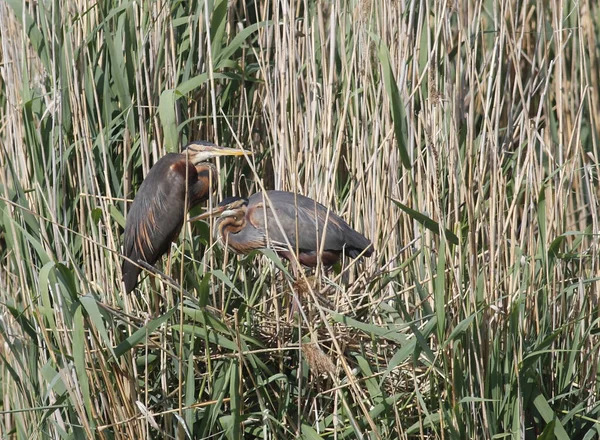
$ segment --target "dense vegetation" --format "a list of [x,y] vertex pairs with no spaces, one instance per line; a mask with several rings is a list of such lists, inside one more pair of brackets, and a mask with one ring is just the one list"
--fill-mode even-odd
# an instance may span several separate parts
[[[0,6],[0,438],[315,438],[590,439],[599,437],[599,201],[600,7],[592,0],[359,1],[263,1],[151,2],[6,0]],[[375,243],[376,253],[368,259],[294,281],[288,266],[269,251],[239,258],[217,246],[207,223],[187,225],[158,273],[144,277],[136,295],[124,295],[120,279],[120,248],[128,204],[153,162],[197,138],[253,150],[253,158],[219,160],[222,175],[212,205],[221,197],[272,188],[296,191],[328,205]],[[288,320],[290,295],[303,298],[303,319]]]

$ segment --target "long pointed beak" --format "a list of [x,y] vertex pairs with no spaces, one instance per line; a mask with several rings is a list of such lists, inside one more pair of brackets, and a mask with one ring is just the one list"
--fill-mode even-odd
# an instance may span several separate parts
[[188,154],[191,161],[196,165],[207,160],[215,157],[230,156],[238,156],[253,155],[251,151],[235,148],[222,147],[205,141],[199,141],[188,144],[183,151]]
[[241,149],[232,148],[224,147],[219,147],[219,149],[216,149],[210,153],[214,156],[212,157],[223,156],[236,156],[253,155],[253,152]]
[[200,220],[204,220],[211,217],[215,217],[220,215],[227,210],[228,206],[229,205],[223,205],[225,206],[220,206],[212,210],[199,215],[189,219],[188,222],[191,222]]

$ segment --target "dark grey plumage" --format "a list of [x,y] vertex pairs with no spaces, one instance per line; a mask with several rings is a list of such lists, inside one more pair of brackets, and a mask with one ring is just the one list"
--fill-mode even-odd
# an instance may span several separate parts
[[[362,254],[367,257],[373,254],[373,247],[370,241],[361,234],[350,227],[341,217],[317,202],[305,196],[283,191],[267,191],[267,197],[271,200],[271,205],[265,200],[262,192],[254,194],[247,199],[235,198],[227,199],[220,203],[222,213],[217,225],[218,231],[230,247],[237,252],[246,253],[254,249],[270,247],[278,252],[282,257],[290,259],[289,251],[285,240],[286,236],[295,253],[298,248],[298,260],[303,264],[310,267],[316,266],[318,260],[317,255],[322,239],[324,243],[321,259],[325,266],[334,264],[343,252],[354,259]],[[279,218],[283,231],[278,227],[274,214]]]

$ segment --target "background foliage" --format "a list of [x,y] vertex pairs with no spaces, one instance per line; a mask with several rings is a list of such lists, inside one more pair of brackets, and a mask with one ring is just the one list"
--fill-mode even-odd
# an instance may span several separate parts
[[[503,438],[597,438],[600,432],[598,392],[598,256],[599,6],[590,0],[377,1],[317,1],[93,2],[8,0],[0,4],[0,437],[5,438]],[[137,295],[124,296],[120,280],[120,246],[127,204],[154,162],[196,138],[253,150],[252,161],[224,159],[216,198],[271,188],[297,191],[328,205],[375,242],[376,255],[350,267],[294,283],[272,252],[236,258],[215,245],[207,224],[188,225],[171,251],[171,264],[158,267],[172,278],[146,276]],[[291,323],[286,317],[290,293],[304,298],[303,319]]]

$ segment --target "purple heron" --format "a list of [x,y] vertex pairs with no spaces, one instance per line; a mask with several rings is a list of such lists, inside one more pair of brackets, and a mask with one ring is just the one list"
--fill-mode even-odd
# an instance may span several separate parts
[[224,148],[206,141],[197,141],[187,145],[181,153],[169,153],[156,162],[140,186],[128,213],[124,235],[123,253],[125,257],[122,266],[122,274],[126,292],[130,292],[136,287],[139,275],[142,269],[137,262],[142,261],[152,265],[169,250],[170,245],[179,235],[188,210],[202,202],[207,200],[216,186],[218,171],[214,165],[204,161],[219,156],[238,156],[250,153],[240,149]]
[[[233,197],[223,200],[215,210],[196,217],[190,220],[204,219],[213,216],[219,216],[216,222],[217,231],[226,245],[237,253],[246,254],[255,249],[272,248],[280,257],[291,260],[291,256],[285,238],[287,238],[300,263],[308,267],[316,267],[319,258],[324,266],[330,266],[336,263],[342,254],[355,258],[361,256],[370,257],[373,252],[373,246],[367,238],[353,229],[340,217],[326,207],[311,199],[301,195],[283,191],[266,191],[267,197],[270,202],[264,199],[262,191],[247,198]],[[318,252],[321,248],[321,240],[324,240],[323,250],[319,257]],[[281,224],[281,230],[275,219],[275,214]]]

